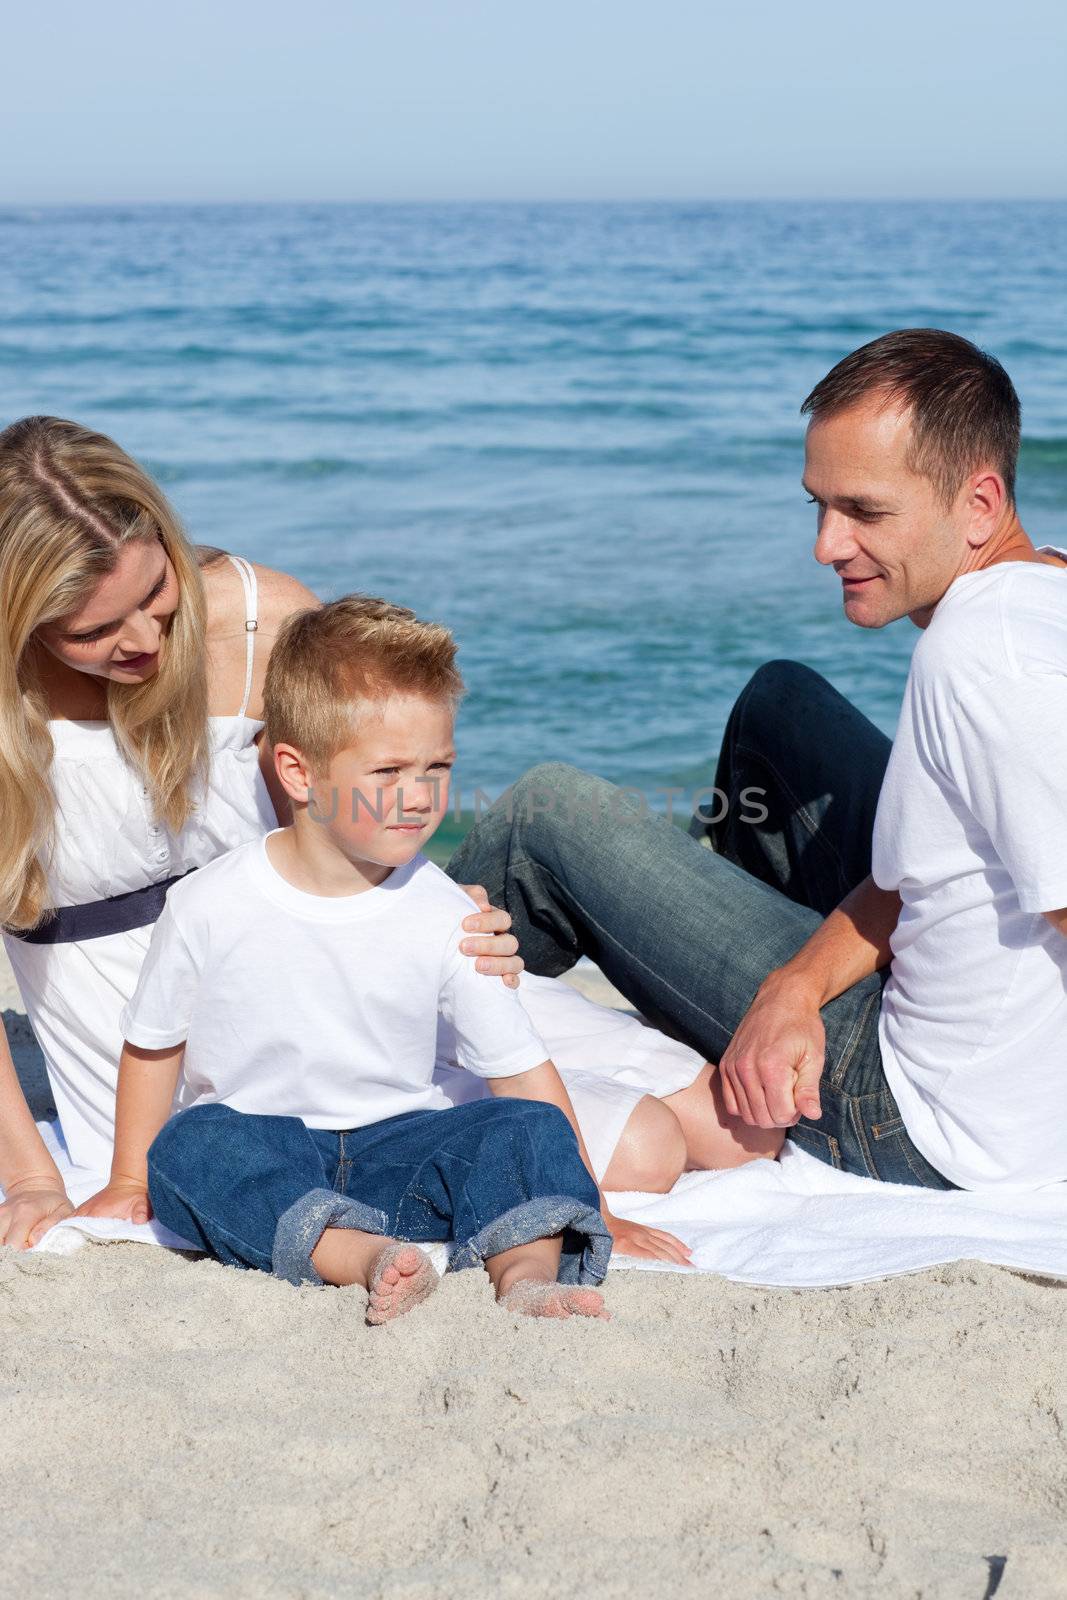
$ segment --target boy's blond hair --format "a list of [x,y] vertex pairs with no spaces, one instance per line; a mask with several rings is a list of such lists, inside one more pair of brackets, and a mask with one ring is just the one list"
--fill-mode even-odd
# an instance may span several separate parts
[[301,752],[314,772],[324,772],[338,752],[352,743],[358,719],[367,706],[395,695],[410,695],[447,703],[454,712],[466,688],[455,664],[456,644],[449,630],[439,625],[420,621],[411,610],[374,597],[351,593],[319,607],[295,613],[284,624],[271,650],[264,687],[265,739],[272,748],[279,743],[291,744]]

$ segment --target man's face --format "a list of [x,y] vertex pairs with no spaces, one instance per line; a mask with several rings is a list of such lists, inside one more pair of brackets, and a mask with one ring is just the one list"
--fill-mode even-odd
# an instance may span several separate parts
[[813,553],[820,563],[833,567],[841,580],[845,614],[852,623],[874,629],[907,615],[922,627],[963,566],[970,551],[966,488],[949,508],[944,505],[932,481],[913,472],[907,464],[910,424],[906,411],[875,398],[808,425],[803,486],[818,506],[818,535]]

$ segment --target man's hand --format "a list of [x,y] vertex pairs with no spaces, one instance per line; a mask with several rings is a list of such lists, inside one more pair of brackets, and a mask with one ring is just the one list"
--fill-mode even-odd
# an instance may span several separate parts
[[802,1115],[817,1121],[821,1116],[819,1085],[825,1058],[825,1032],[818,1006],[808,991],[772,974],[757,994],[720,1061],[720,1078],[726,1110],[750,1125],[768,1129],[793,1126]]
[[5,1201],[0,1206],[0,1246],[5,1245],[19,1250],[31,1247],[56,1223],[73,1213],[74,1209],[61,1184],[45,1179],[28,1179],[14,1184],[7,1190]]
[[469,932],[483,937],[463,939],[460,946],[462,953],[477,956],[476,967],[480,973],[492,976],[501,976],[506,986],[517,989],[524,962],[518,954],[518,942],[510,932],[511,918],[507,911],[490,907],[486,890],[481,885],[463,886],[464,890],[482,909],[464,919],[463,928]]
[[151,1219],[152,1213],[149,1196],[143,1185],[130,1180],[112,1180],[107,1186],[77,1208],[73,1215],[88,1217],[111,1218],[143,1224]]
[[640,1258],[664,1260],[685,1266],[691,1265],[691,1250],[672,1234],[614,1216],[604,1207],[601,1215],[613,1239],[613,1253]]
[[897,891],[880,889],[869,875],[842,900],[785,966],[772,972],[762,985],[720,1061],[720,1080],[727,1111],[750,1125],[766,1129],[793,1126],[802,1115],[817,1121],[821,1116],[819,1086],[825,1059],[825,1033],[819,1009],[857,983],[889,964],[892,958],[891,937],[900,917],[901,901]]

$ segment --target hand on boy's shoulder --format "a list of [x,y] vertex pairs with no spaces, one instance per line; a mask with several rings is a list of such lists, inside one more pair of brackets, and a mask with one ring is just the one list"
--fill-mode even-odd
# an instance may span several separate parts
[[490,907],[484,887],[459,885],[441,869],[426,861],[423,870],[436,875],[432,882],[440,902],[459,923],[449,923],[449,938],[463,958],[473,961],[477,973],[487,977],[501,977],[508,988],[517,988],[524,963],[518,953],[518,942],[510,932],[511,919],[506,910]]
[[449,878],[461,899],[467,903],[467,911],[461,920],[459,949],[461,954],[474,961],[477,972],[487,977],[500,977],[507,988],[517,989],[524,962],[518,952],[518,941],[510,931],[512,919],[506,909],[491,907],[485,887],[478,885],[459,885]]
[[436,936],[447,938],[465,917],[477,915],[477,903],[465,887],[458,884],[440,867],[423,854],[413,861],[406,893],[411,897],[410,904],[418,906],[419,917],[426,917]]

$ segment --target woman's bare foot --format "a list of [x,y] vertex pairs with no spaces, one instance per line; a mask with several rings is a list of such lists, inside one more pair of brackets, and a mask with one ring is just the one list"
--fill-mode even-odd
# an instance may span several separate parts
[[498,1297],[500,1303],[507,1311],[530,1316],[563,1319],[579,1316],[610,1321],[610,1313],[605,1309],[603,1298],[597,1290],[591,1288],[523,1278]]
[[438,1286],[439,1276],[428,1256],[414,1244],[388,1242],[379,1252],[370,1268],[367,1281],[368,1301],[366,1320],[369,1325],[379,1325],[395,1319],[409,1311],[426,1299]]

